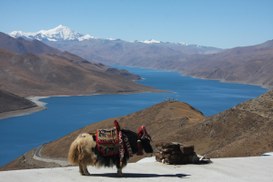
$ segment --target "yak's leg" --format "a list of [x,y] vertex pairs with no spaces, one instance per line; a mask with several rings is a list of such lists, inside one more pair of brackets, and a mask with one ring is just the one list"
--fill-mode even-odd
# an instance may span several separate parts
[[85,175],[90,176],[91,175],[88,170],[87,167],[87,165],[84,165],[84,169]]
[[117,163],[116,161],[117,172],[118,176],[123,176],[122,171],[122,164],[120,164],[119,160]]
[[121,167],[117,169],[117,172],[118,176],[123,176],[122,172],[122,168]]
[[117,172],[118,176],[123,176],[122,172],[122,168],[121,167],[117,169]]
[[81,173],[83,175],[89,176],[91,174],[88,172],[87,165],[83,163],[79,163],[80,174]]
[[80,171],[81,175],[84,175],[84,171],[83,166],[80,162],[79,164],[79,173]]

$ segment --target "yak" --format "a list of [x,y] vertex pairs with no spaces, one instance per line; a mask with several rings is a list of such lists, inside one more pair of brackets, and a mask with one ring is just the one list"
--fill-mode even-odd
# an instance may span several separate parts
[[[95,133],[82,133],[71,143],[68,155],[68,159],[71,164],[79,165],[79,170],[82,175],[90,175],[87,166],[89,165],[97,167],[112,167],[115,165],[117,169],[117,174],[122,177],[122,168],[126,166],[129,158],[134,154],[141,155],[143,154],[143,148],[146,153],[153,153],[153,149],[150,143],[151,142],[151,138],[144,126],[139,127],[138,133],[125,129],[120,129],[118,124],[115,120],[115,126],[111,131],[111,136],[114,136],[114,141],[118,141],[113,143],[113,138],[108,144],[106,141],[106,145],[99,143],[99,135],[104,134],[105,131],[108,136],[110,130],[102,130],[100,134],[98,129]],[[115,136],[118,134],[118,137]]]

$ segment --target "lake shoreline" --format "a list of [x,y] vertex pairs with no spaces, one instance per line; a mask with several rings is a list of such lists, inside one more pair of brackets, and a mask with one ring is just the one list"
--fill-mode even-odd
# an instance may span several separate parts
[[191,74],[188,74],[180,70],[176,69],[167,69],[151,67],[127,66],[126,67],[132,68],[149,69],[157,71],[169,72],[173,72],[181,74],[182,76],[186,76],[192,78],[205,80],[209,80],[218,81],[222,83],[239,84],[247,85],[252,86],[257,86],[263,88],[267,90],[269,90],[273,89],[273,86],[271,85],[265,85],[257,83],[250,83],[246,81],[234,81],[218,78],[219,79],[215,78],[215,79],[204,77],[199,76],[195,76]]
[[31,102],[35,103],[36,106],[30,108],[22,109],[11,111],[0,113],[0,120],[14,117],[18,117],[27,115],[44,110],[46,109],[46,103],[39,100],[41,99],[49,97],[46,96],[29,96],[31,97],[26,97],[26,99],[31,101]]
[[47,108],[45,107],[38,106],[34,107],[25,109],[23,109],[13,111],[5,112],[0,114],[0,120],[5,119],[11,118],[14,117],[18,117],[27,115],[37,112],[41,111]]
[[267,90],[269,90],[273,89],[273,86],[269,85],[258,84],[246,82],[247,81],[233,81],[222,79],[215,79],[203,77],[195,76],[188,74],[182,73],[184,72],[178,72],[180,73],[184,76],[188,76],[192,78],[205,80],[209,80],[218,81],[222,83],[225,83],[240,84],[252,86],[257,86],[263,88]]
[[42,111],[48,108],[46,108],[47,103],[45,102],[43,102],[39,99],[45,99],[53,97],[65,97],[84,96],[93,96],[100,95],[119,94],[129,94],[142,93],[163,92],[167,92],[165,91],[160,90],[156,89],[151,90],[153,91],[138,91],[114,93],[97,93],[87,94],[69,95],[57,95],[39,96],[30,96],[26,97],[26,99],[31,101],[37,105],[34,107],[23,109],[22,109],[0,113],[0,120],[5,119],[16,117],[24,116],[27,115],[32,114],[36,112]]

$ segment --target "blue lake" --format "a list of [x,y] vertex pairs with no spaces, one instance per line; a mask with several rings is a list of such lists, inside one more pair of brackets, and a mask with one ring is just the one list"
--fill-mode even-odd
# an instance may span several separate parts
[[246,85],[242,84],[224,83],[212,80],[197,79],[181,75],[179,73],[145,69],[135,68],[130,68],[126,67],[126,69],[140,75],[144,78],[139,83],[151,86],[160,89],[169,91],[161,93],[145,93],[117,95],[113,94],[88,96],[54,97],[41,100],[47,103],[47,110],[24,116],[16,117],[0,120],[0,167],[33,148],[63,136],[77,129],[81,128],[94,122],[113,117],[126,115],[133,112],[138,111],[168,99],[174,99],[188,103],[202,112],[207,116],[212,115],[232,107],[237,104],[255,97],[264,93],[266,89],[256,86]]

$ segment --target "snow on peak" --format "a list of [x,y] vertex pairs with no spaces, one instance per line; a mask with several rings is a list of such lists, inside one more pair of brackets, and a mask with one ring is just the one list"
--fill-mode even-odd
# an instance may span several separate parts
[[196,47],[198,48],[205,47],[197,44],[190,44],[183,42],[181,42],[177,43],[183,46],[192,47]]
[[140,42],[147,44],[157,44],[162,42],[157,40],[151,39],[149,40],[145,40]]
[[16,38],[19,37],[25,37],[34,36],[34,33],[28,32],[16,31],[14,31],[9,34],[9,35]]
[[88,34],[85,35],[78,33],[63,25],[60,25],[56,27],[48,30],[41,30],[37,32],[30,32],[14,31],[10,33],[10,36],[17,38],[18,37],[23,37],[33,39],[42,40],[55,41],[72,40],[76,40],[80,41],[93,39],[94,37]]
[[191,45],[185,42],[179,42],[178,44],[185,46]]

